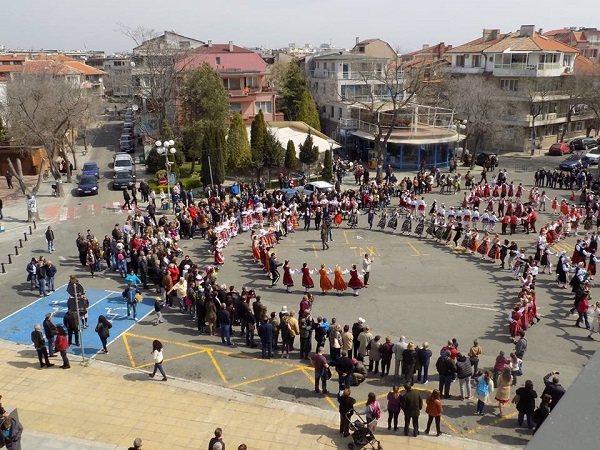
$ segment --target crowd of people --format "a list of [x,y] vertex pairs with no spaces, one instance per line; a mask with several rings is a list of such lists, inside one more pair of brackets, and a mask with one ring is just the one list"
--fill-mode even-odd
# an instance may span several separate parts
[[[172,204],[157,218],[155,194],[148,193],[146,211],[136,208],[123,224],[116,224],[101,242],[90,232],[78,234],[76,245],[81,265],[89,268],[92,278],[98,270],[118,271],[126,286],[123,297],[136,320],[136,296],[156,289],[154,307],[157,325],[163,322],[163,309],[176,309],[194,317],[198,332],[219,338],[222,344],[232,346],[235,326],[248,347],[261,347],[261,358],[290,358],[296,354],[302,360],[311,360],[315,371],[315,393],[328,395],[327,383],[333,368],[337,372],[340,407],[340,432],[348,434],[349,412],[353,407],[351,389],[369,377],[389,377],[393,362],[393,388],[387,396],[388,428],[398,429],[398,414],[404,411],[406,436],[412,421],[414,436],[419,434],[418,416],[424,402],[414,384],[428,384],[430,361],[434,359],[440,385],[426,398],[427,433],[434,422],[439,436],[443,401],[450,399],[451,382],[458,380],[460,401],[478,400],[474,413],[484,415],[484,405],[497,402],[500,416],[511,399],[517,406],[520,427],[526,416],[528,428],[539,427],[560,396],[561,387],[555,374],[544,379],[546,385],[540,407],[535,407],[536,394],[531,379],[514,392],[518,377],[523,376],[523,361],[527,348],[526,330],[541,319],[537,313],[535,285],[540,264],[552,274],[552,244],[578,230],[570,224],[571,208],[562,208],[554,219],[537,231],[537,211],[544,210],[548,196],[534,187],[525,199],[525,187],[507,182],[507,171],[499,170],[488,184],[486,170],[478,184],[467,173],[462,204],[446,208],[444,204],[427,204],[422,193],[432,191],[434,182],[443,187],[442,177],[434,171],[422,171],[412,179],[397,180],[389,169],[383,178],[370,179],[365,173],[355,176],[357,188],[329,191],[306,197],[277,190],[270,192],[260,183],[234,185],[229,197],[221,186],[206,189],[206,198],[198,200],[180,187],[173,190]],[[289,233],[319,230],[325,251],[333,240],[333,232],[345,219],[358,221],[359,215],[367,215],[367,227],[372,229],[374,217],[379,215],[378,228],[395,231],[401,218],[401,231],[466,249],[465,253],[500,262],[499,269],[509,268],[521,287],[508,318],[507,332],[515,346],[508,359],[502,351],[488,371],[478,364],[483,351],[476,340],[470,349],[460,352],[455,338],[437,352],[430,349],[427,342],[418,345],[401,337],[396,343],[391,336],[379,336],[360,318],[353,324],[342,324],[322,316],[312,290],[316,287],[311,275],[318,272],[321,295],[334,291],[340,296],[349,286],[357,296],[360,289],[368,287],[373,259],[368,253],[348,270],[336,265],[334,270],[324,267],[312,268],[306,263],[294,269],[288,258],[280,262],[274,249]],[[269,311],[256,289],[224,284],[219,279],[218,267],[225,264],[225,249],[230,240],[249,230],[252,260],[259,265],[274,287],[281,281],[289,294],[293,292],[295,273],[301,273],[300,285],[305,290],[297,308]],[[587,306],[596,260],[597,233],[578,240],[572,260],[559,253],[556,267],[559,283],[566,284],[566,274],[575,273],[570,282],[574,289],[579,323],[584,322],[592,332],[598,332],[599,305],[594,306],[592,324],[588,324]],[[206,239],[213,263],[195,262],[178,247],[180,239]],[[500,237],[508,231],[513,235],[521,224],[525,233],[539,233],[535,256],[527,256],[524,248]],[[365,414],[369,428],[374,431],[381,416],[377,400],[369,394]],[[79,295],[78,303],[73,300],[67,314],[80,313],[83,328],[87,326],[85,295]],[[54,351],[47,332],[48,343],[35,337],[41,367],[50,366],[45,350]],[[100,315],[97,328],[105,354],[110,322]],[[153,349],[155,368],[167,379],[162,367],[162,343],[155,341]],[[69,346],[79,330],[79,322],[64,317]],[[32,289],[39,285],[39,262],[33,261],[27,272]],[[597,214],[600,207],[587,200],[577,211]],[[70,292],[78,292],[79,281],[71,279]],[[494,229],[499,221],[503,225],[501,234]],[[389,208],[397,195],[400,204]],[[337,178],[344,169],[336,165]],[[453,188],[460,192],[460,178]],[[350,279],[346,282],[342,275],[349,273]],[[591,258],[586,269],[584,258]]]

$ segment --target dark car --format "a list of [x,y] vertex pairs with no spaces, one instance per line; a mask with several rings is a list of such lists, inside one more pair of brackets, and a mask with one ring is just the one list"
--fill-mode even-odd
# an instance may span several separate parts
[[576,169],[586,168],[592,163],[591,159],[585,156],[575,155],[571,155],[561,162],[559,166],[559,170],[570,171]]
[[284,188],[280,190],[282,191],[281,192],[285,198],[286,201],[291,201],[291,200],[294,196],[298,196],[298,192],[296,189],[290,188]]
[[98,165],[94,162],[85,162],[82,168],[82,175],[92,175],[96,177],[97,178],[99,178],[99,169]]
[[586,150],[598,147],[598,143],[595,139],[587,137],[583,138],[576,138],[571,141],[570,144],[572,146],[573,150]]
[[129,170],[124,172],[116,172],[113,179],[113,189],[118,190],[126,189],[132,187],[135,182],[136,178]]
[[135,150],[135,143],[133,137],[126,135],[121,135],[121,137],[119,141],[119,147],[120,151],[129,153],[133,153]]
[[495,160],[497,165],[498,159],[497,154],[493,153],[479,152],[476,157],[476,159],[475,164],[479,166],[484,167],[486,163],[487,162],[491,162],[492,156]]
[[79,179],[79,184],[77,190],[79,196],[90,195],[98,195],[98,181],[95,175],[84,175]]

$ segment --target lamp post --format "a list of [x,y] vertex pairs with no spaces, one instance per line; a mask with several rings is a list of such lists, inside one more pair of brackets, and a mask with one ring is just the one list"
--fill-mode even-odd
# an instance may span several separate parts
[[[460,139],[460,132],[466,130],[468,121],[465,119],[461,121],[460,120],[456,120],[454,121],[453,130],[454,128],[457,134],[457,139],[455,145],[455,153],[454,155],[455,159],[458,155],[457,154],[458,146]],[[463,147],[463,151],[461,157],[461,159],[464,155],[466,144],[466,138],[465,141],[465,147]]]
[[156,141],[155,145],[159,154],[165,154],[165,164],[167,179],[167,191],[168,201],[171,202],[170,187],[170,166],[171,164],[169,160],[169,154],[175,155],[176,150],[174,147],[174,140],[168,140],[163,142],[159,141]]

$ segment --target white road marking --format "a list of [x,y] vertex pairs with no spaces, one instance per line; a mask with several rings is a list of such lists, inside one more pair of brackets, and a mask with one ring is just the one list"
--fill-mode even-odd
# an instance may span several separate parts
[[480,304],[464,303],[460,303],[446,302],[445,304],[447,305],[463,307],[475,309],[487,310],[489,311],[498,312],[501,311],[497,308],[490,307],[488,304]]

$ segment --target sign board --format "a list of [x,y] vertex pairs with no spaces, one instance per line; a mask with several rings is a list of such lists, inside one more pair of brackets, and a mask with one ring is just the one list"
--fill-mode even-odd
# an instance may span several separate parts
[[32,197],[26,200],[27,204],[28,211],[32,213],[37,213],[37,203],[34,195]]
[[175,173],[170,173],[169,176],[169,184],[171,185],[175,185],[177,181],[177,177]]

